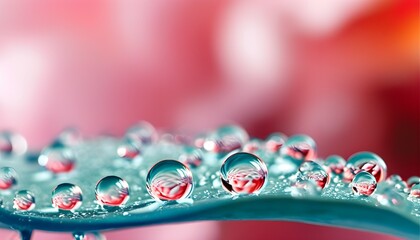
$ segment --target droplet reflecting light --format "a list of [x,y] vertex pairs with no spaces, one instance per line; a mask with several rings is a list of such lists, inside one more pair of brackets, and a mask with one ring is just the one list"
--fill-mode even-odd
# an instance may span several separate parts
[[73,184],[69,183],[64,183],[60,184],[53,190],[52,195],[52,203],[53,207],[63,210],[69,211],[78,209],[81,205],[83,200],[82,194],[82,190],[77,186]]
[[29,191],[25,190],[21,190],[16,193],[13,201],[14,205],[13,206],[14,209],[24,211],[29,211],[35,208],[35,197],[33,193]]
[[4,189],[2,190],[8,189],[17,184],[17,175],[16,171],[13,168],[9,167],[3,167],[1,168],[0,169],[0,189]]
[[109,206],[115,206],[113,207],[124,205],[128,201],[129,197],[129,186],[127,182],[121,178],[116,176],[108,176],[101,179],[97,184],[95,189],[96,199],[98,200],[99,204]]
[[354,194],[368,196],[372,195],[375,190],[377,186],[377,184],[376,180],[374,176],[368,172],[359,172],[353,179],[351,185]]

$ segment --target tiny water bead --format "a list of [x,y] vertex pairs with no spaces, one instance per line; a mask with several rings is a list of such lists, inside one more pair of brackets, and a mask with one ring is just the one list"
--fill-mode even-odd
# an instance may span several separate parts
[[249,140],[249,136],[247,132],[242,128],[238,126],[234,125],[224,125],[219,128],[213,133],[208,136],[203,144],[203,147],[206,151],[218,153],[227,153],[240,148]]
[[155,199],[164,201],[179,200],[187,198],[191,195],[193,188],[193,179],[192,174],[189,168],[182,163],[178,161],[174,160],[162,160],[154,165],[149,171],[146,178],[146,187],[150,195]]
[[284,157],[288,157],[298,161],[302,161],[315,160],[317,154],[315,141],[310,137],[306,135],[294,135],[288,139],[280,149],[280,154]]
[[386,178],[387,172],[387,167],[385,163],[382,158],[375,154],[371,152],[358,152],[349,157],[344,170],[344,181],[350,182],[357,173],[364,171],[371,173],[375,178],[377,182],[381,182]]
[[95,194],[99,204],[114,207],[120,206],[125,204],[129,199],[129,186],[127,182],[123,179],[117,176],[108,176],[101,179],[97,184],[95,190]]
[[281,133],[273,133],[269,135],[265,141],[265,147],[267,151],[274,153],[279,151],[282,146],[283,146],[287,139],[287,137],[285,134]]
[[4,167],[0,168],[0,189],[4,190],[8,189],[17,184],[17,174],[15,170],[13,168],[9,167]]
[[38,159],[38,163],[43,166],[50,171],[54,173],[61,173],[70,172],[74,167],[76,158],[72,150],[66,146],[52,146],[43,150],[40,155]]
[[92,233],[74,232],[72,235],[74,240],[106,240],[106,237],[100,233],[95,232],[93,233]]
[[19,190],[15,195],[13,202],[13,208],[17,210],[25,211],[29,211],[35,208],[35,197],[33,193],[27,190]]
[[415,184],[411,187],[409,196],[413,198],[420,198],[420,184],[418,183],[416,184]]
[[4,131],[0,132],[0,154],[4,154],[8,155],[12,154],[16,154],[20,155],[25,153],[27,149],[27,143],[25,138],[19,134],[8,131]]
[[313,196],[320,195],[322,187],[321,189],[314,181],[306,180],[301,180],[292,185],[290,189],[290,194],[294,197]]
[[221,166],[220,175],[221,180],[223,188],[228,192],[235,195],[238,194],[256,194],[260,192],[265,185],[268,172],[265,163],[258,157],[252,154],[243,152],[238,152],[228,157]]
[[330,177],[329,175],[322,166],[317,163],[313,161],[304,161],[300,166],[297,175],[297,182],[306,181],[312,181],[317,184],[320,188],[324,188],[328,185],[330,181]]
[[127,139],[129,139],[137,143],[142,144],[150,144],[156,141],[158,136],[156,130],[153,126],[153,125],[148,122],[144,121],[140,121],[128,129],[125,135]]
[[198,167],[202,164],[203,158],[203,153],[201,149],[196,148],[192,146],[184,146],[183,149],[183,151],[179,157],[178,160],[188,166],[194,168]]
[[394,174],[393,174],[386,179],[386,183],[387,183],[395,188],[397,191],[402,192],[407,192],[408,194],[408,186],[406,182],[402,180],[401,176]]
[[83,200],[82,194],[82,190],[77,186],[73,184],[69,183],[64,183],[60,184],[53,190],[52,195],[52,203],[53,207],[63,210],[69,211],[78,209],[81,205]]
[[343,171],[346,164],[346,163],[345,159],[340,156],[336,155],[330,155],[325,161],[324,165],[329,168],[330,172],[336,175],[340,175]]
[[369,196],[372,195],[375,190],[377,186],[377,182],[374,176],[368,172],[359,172],[353,179],[351,184],[351,188],[352,188],[354,194],[359,195]]
[[117,153],[119,157],[130,160],[135,158],[136,157],[141,153],[139,144],[138,143],[136,144],[133,142],[129,140],[125,140],[127,141],[124,141],[118,146]]

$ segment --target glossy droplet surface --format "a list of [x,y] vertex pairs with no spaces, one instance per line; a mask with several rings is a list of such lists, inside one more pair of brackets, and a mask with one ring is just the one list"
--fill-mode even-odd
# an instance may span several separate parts
[[353,179],[351,184],[351,188],[352,188],[354,194],[360,195],[369,196],[376,190],[377,184],[375,177],[371,174],[367,172],[359,172]]
[[420,177],[416,176],[414,176],[410,177],[407,181],[407,185],[410,187],[411,187],[415,184],[419,184],[420,182]]
[[189,168],[182,163],[178,161],[174,160],[163,160],[154,165],[149,171],[146,178],[146,186],[149,193],[152,197],[158,200],[168,201],[171,200],[179,200],[187,198],[191,195],[193,188],[193,181],[192,174]]
[[320,188],[324,188],[328,183],[329,185],[330,177],[329,175],[322,166],[315,162],[311,161],[305,161],[307,162],[303,162],[299,168],[297,176],[297,182],[305,181],[307,181],[305,180],[312,181],[317,184]]
[[280,154],[284,157],[288,157],[298,161],[304,161],[315,160],[317,155],[316,144],[314,140],[310,137],[306,135],[295,135],[291,137],[290,137],[280,149]]
[[375,178],[377,182],[381,182],[381,181],[385,180],[387,173],[387,167],[385,163],[382,158],[375,154],[371,152],[358,152],[360,153],[353,154],[348,160],[345,167],[344,174],[344,181],[350,182],[357,173],[364,171],[371,173]]
[[407,183],[403,180],[402,180],[401,176],[394,174],[393,174],[386,179],[386,183],[387,183],[395,188],[397,191],[402,192],[408,192],[408,187]]
[[55,146],[44,149],[38,159],[38,163],[43,166],[50,171],[54,173],[59,173],[70,172],[74,168],[75,162],[75,156],[72,150],[65,146]]
[[245,143],[242,148],[242,152],[245,152],[254,154],[262,148],[263,144],[259,139],[251,139],[251,140]]
[[127,140],[128,141],[124,141],[118,146],[117,153],[120,158],[122,158],[129,159],[129,160],[133,159],[139,155],[141,153],[139,144],[136,144],[131,141]]
[[68,210],[66,211],[74,210],[78,209],[81,205],[83,200],[82,194],[82,190],[77,186],[73,184],[69,183],[64,183],[60,184],[53,190],[52,195],[52,206],[61,210]]
[[179,157],[178,160],[188,166],[194,168],[198,167],[202,164],[203,160],[203,154],[202,150],[192,146],[185,146],[184,148],[183,146],[183,151]]
[[142,144],[150,144],[156,141],[157,139],[157,132],[153,125],[148,122],[144,121],[141,121],[136,124],[130,127],[125,134],[126,138],[131,140],[134,142]]
[[17,175],[16,171],[13,168],[9,167],[3,167],[1,168],[0,169],[0,189],[4,189],[2,190],[8,189],[17,184]]
[[203,144],[203,148],[208,151],[218,153],[225,153],[230,152],[234,150],[239,149],[249,140],[249,136],[247,132],[241,127],[236,125],[224,125],[219,128],[213,133],[208,136]]
[[16,193],[13,201],[14,205],[13,206],[14,209],[24,211],[29,211],[35,208],[35,197],[33,193],[27,190],[21,190]]
[[287,136],[285,134],[281,133],[273,133],[269,135],[265,141],[265,147],[267,151],[274,153],[274,152],[278,152],[287,140]]
[[403,210],[409,208],[410,206],[409,201],[406,201],[406,197],[405,194],[402,194],[397,191],[393,186],[391,186],[385,182],[381,182],[379,183],[378,184],[377,189],[374,195],[378,203],[384,206],[395,206],[399,208],[399,210]]
[[331,155],[333,156],[329,156],[325,161],[324,165],[329,168],[330,172],[334,174],[339,175],[343,172],[346,163],[345,159],[340,156],[336,155]]
[[22,136],[16,133],[14,133],[7,131],[4,131],[0,132],[0,154],[22,154],[26,152],[27,148],[27,144],[26,139]]
[[220,174],[222,185],[226,191],[232,194],[253,194],[258,193],[261,191],[265,184],[268,172],[265,163],[261,159],[256,156],[252,154],[243,152],[239,152],[231,155],[226,159],[221,167]]
[[97,184],[95,190],[96,198],[101,205],[112,206],[120,206],[124,204],[128,201],[129,197],[129,186],[127,182],[123,179],[119,177],[115,176],[108,176],[101,179]]
[[415,184],[411,187],[409,196],[415,198],[420,198],[420,184],[418,183],[416,184]]

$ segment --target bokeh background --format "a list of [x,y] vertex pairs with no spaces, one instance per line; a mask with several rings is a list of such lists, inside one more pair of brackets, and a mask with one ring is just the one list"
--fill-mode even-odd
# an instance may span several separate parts
[[[420,37],[419,0],[325,0],[321,1],[299,0],[272,0],[254,1],[232,0],[180,0],[166,1],[122,0],[118,1],[50,0],[0,0],[0,130],[13,130],[27,137],[30,149],[40,149],[65,127],[77,126],[88,138],[104,132],[121,135],[128,126],[139,120],[147,120],[162,129],[180,129],[190,132],[211,129],[222,123],[235,122],[245,127],[253,137],[266,137],[270,132],[281,131],[287,134],[305,133],[313,137],[317,142],[320,155],[339,154],[346,158],[354,152],[368,150],[378,153],[387,162],[390,173],[398,173],[405,179],[420,172]],[[206,222],[125,230],[108,233],[108,239],[242,239],[396,239],[387,236],[350,230],[282,222]],[[72,239],[68,236],[36,232],[35,239]],[[1,239],[13,238],[14,232],[0,231]]]

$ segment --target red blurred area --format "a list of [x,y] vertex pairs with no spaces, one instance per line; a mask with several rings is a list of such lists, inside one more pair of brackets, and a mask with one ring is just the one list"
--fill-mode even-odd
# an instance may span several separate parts
[[[390,174],[399,173],[404,179],[419,173],[420,146],[419,5],[418,0],[352,1],[282,1],[151,1],[16,1],[6,0],[0,2],[0,129],[12,129],[26,136],[32,149],[38,149],[45,145],[64,127],[77,126],[89,137],[105,131],[119,135],[131,124],[141,119],[152,122],[159,128],[185,129],[192,132],[209,129],[226,122],[236,122],[244,126],[252,136],[263,137],[274,131],[281,131],[287,134],[306,133],[317,141],[320,156],[339,154],[346,158],[354,152],[365,150],[376,152],[386,160]],[[206,239],[296,239],[314,239],[315,232],[320,239],[389,239],[384,236],[356,231],[281,222],[204,223],[199,228],[218,229],[215,234],[208,235]],[[134,231],[143,236],[158,236],[169,227],[164,226],[146,230],[131,230],[129,235],[109,235],[110,239],[126,238]],[[170,226],[171,231],[190,231],[178,226]],[[205,239],[198,230],[196,238]]]

